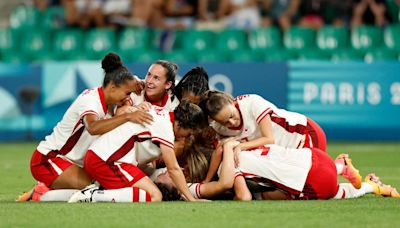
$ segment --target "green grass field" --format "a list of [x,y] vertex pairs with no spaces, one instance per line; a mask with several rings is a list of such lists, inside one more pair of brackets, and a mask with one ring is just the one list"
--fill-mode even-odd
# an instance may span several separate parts
[[[36,147],[36,143],[19,143],[17,144],[0,144],[0,227],[84,227],[93,227],[97,226],[106,227],[118,227],[122,226],[141,227],[265,227],[269,226],[276,227],[393,227],[400,226],[400,199],[387,198],[370,195],[357,199],[345,200],[311,201],[261,201],[245,202],[217,201],[206,203],[169,202],[141,204],[125,204],[105,203],[83,204],[51,203],[39,203],[35,202],[19,203],[13,201],[20,192],[28,190],[33,186],[34,182],[29,170],[29,162],[31,154]],[[373,171],[380,175],[383,181],[400,188],[400,143],[330,143],[328,149],[333,158],[340,153],[349,153],[353,159],[354,164],[363,175]]]

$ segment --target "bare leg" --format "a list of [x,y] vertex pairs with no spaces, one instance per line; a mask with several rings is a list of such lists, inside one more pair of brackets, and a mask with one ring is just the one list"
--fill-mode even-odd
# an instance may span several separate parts
[[54,180],[51,186],[52,189],[81,189],[85,187],[91,183],[92,182],[92,178],[81,168],[75,165],[72,165],[67,169],[59,176]]

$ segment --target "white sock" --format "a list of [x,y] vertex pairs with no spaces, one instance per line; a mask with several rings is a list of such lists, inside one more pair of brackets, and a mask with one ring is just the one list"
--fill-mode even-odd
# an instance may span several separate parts
[[372,185],[366,182],[362,182],[361,190],[362,188],[366,194],[370,193],[374,193],[374,189]]
[[146,202],[151,201],[151,199],[148,193],[144,190],[133,187],[128,187],[130,188],[125,188],[109,190],[95,190],[93,193],[92,197],[94,201],[99,202]]
[[335,163],[335,164],[337,171],[337,175],[341,175],[343,171],[344,167],[344,165],[343,164],[339,164]]
[[75,189],[58,189],[56,190],[51,190],[47,192],[40,197],[40,201],[44,201],[48,202],[53,201],[58,201],[67,202],[72,195],[79,190]]
[[357,189],[351,184],[349,183],[340,183],[339,186],[338,191],[334,199],[343,199],[358,198],[366,194],[365,190],[363,188]]

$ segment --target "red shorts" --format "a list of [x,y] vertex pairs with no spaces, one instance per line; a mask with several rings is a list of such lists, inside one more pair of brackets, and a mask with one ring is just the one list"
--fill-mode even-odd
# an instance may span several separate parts
[[328,199],[333,198],[336,194],[339,188],[336,167],[333,160],[329,156],[326,152],[323,151],[316,148],[312,148],[312,166],[308,174],[304,188],[302,192],[304,196],[300,196],[299,199]]
[[312,119],[308,118],[307,119],[307,131],[311,139],[312,145],[311,147],[313,148],[317,148],[325,152],[326,152],[326,136],[322,128],[315,122]]
[[116,189],[128,187],[132,187],[135,183],[141,179],[146,176],[138,167],[132,164],[127,163],[123,163],[115,164],[116,163],[109,164],[104,161],[92,151],[88,150],[85,157],[84,164],[84,170],[94,179],[100,183],[100,185],[106,189]]
[[48,155],[44,155],[37,150],[35,150],[31,158],[30,167],[32,175],[36,180],[44,183],[48,187],[50,187],[54,180],[63,172],[70,167],[73,163],[63,158],[58,156],[54,153],[49,153]]

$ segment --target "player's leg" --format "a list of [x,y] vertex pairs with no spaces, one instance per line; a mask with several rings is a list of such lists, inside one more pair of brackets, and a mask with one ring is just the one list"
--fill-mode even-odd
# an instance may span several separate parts
[[366,183],[367,183],[372,186],[373,190],[373,192],[377,195],[379,195],[389,197],[400,198],[400,195],[395,188],[389,185],[383,183],[377,175],[373,173],[371,173],[367,175],[365,179]]
[[234,199],[237,200],[244,201],[248,201],[252,200],[252,195],[248,188],[245,180],[243,176],[241,175],[237,175],[234,181],[233,189],[234,188],[235,195]]
[[321,150],[326,152],[326,142],[327,142],[325,133],[323,130],[316,122],[309,118],[307,118],[307,129],[308,133],[310,136],[313,148],[317,148]]
[[348,154],[339,154],[335,160],[335,164],[338,176],[339,175],[341,175],[349,181],[356,189],[360,189],[361,187],[362,178],[360,174],[359,175],[359,170],[354,167],[351,159]]

